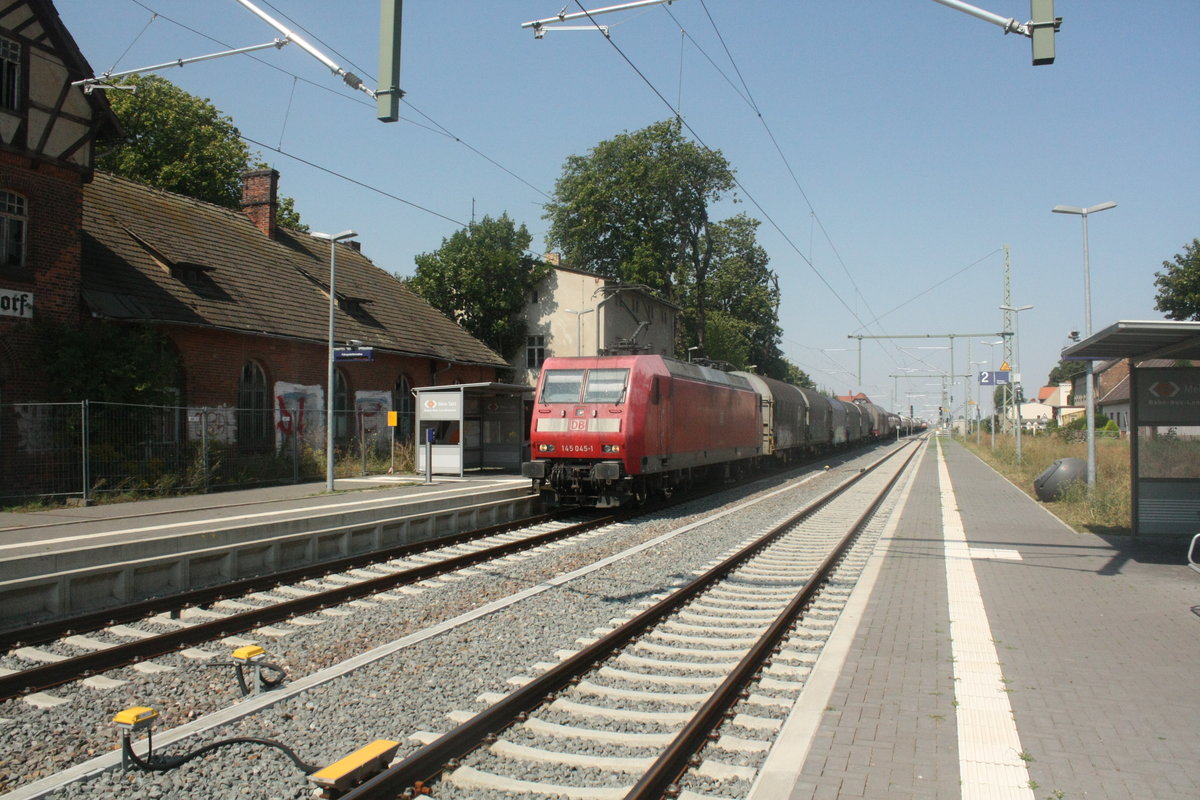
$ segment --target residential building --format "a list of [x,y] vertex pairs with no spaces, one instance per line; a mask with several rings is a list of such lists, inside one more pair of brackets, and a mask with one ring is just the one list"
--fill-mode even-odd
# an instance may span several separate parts
[[[1117,359],[1106,361],[1096,361],[1094,367],[1095,383],[1094,392],[1096,412],[1096,428],[1102,428],[1108,420],[1115,420],[1123,436],[1128,434],[1130,414],[1129,359]],[[1165,368],[1175,366],[1177,361],[1169,359],[1148,359],[1137,363],[1140,368]],[[1086,394],[1085,377],[1082,373],[1074,379],[1074,397],[1081,402]]]
[[1056,385],[1048,385],[1040,388],[1037,397],[1037,402],[1042,405],[1048,406],[1053,410],[1052,418],[1058,425],[1064,425],[1085,411],[1084,407],[1076,405],[1072,402],[1073,398],[1072,386],[1071,382],[1063,382]]
[[626,285],[616,280],[561,265],[554,253],[548,259],[552,266],[550,273],[531,293],[526,309],[527,331],[527,346],[510,364],[517,383],[535,384],[542,364],[550,356],[592,356],[622,348],[632,348],[638,352],[674,356],[678,306],[656,296],[644,286]]

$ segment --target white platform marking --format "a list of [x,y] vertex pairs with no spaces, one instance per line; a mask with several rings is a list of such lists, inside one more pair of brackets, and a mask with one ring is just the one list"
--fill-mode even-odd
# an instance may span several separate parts
[[961,793],[963,800],[982,798],[989,800],[1034,800],[1028,770],[1020,756],[1022,749],[984,605],[945,458],[939,443],[938,465],[954,673]]

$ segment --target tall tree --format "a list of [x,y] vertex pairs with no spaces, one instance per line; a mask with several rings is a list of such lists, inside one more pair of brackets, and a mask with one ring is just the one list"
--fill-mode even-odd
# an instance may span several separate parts
[[785,358],[783,359],[786,370],[786,374],[783,380],[794,385],[815,390],[817,389],[816,384],[808,374],[796,365]]
[[506,357],[511,357],[525,343],[526,329],[523,315],[530,291],[546,277],[550,267],[526,253],[532,239],[524,224],[518,226],[505,213],[496,219],[487,216],[445,239],[437,251],[416,255],[416,272],[408,284],[429,303],[456,321],[470,333]]
[[[207,100],[192,95],[159,75],[125,77],[122,83],[135,87],[135,91],[109,91],[108,98],[127,135],[126,141],[96,158],[98,168],[132,180],[232,209],[240,208],[242,174],[250,167],[252,156],[232,119],[221,112]],[[306,231],[291,197],[280,197],[278,225],[295,230]]]
[[1174,256],[1174,262],[1163,261],[1163,271],[1155,273],[1158,290],[1156,297],[1156,309],[1164,313],[1167,318],[1177,320],[1200,320],[1200,239],[1195,239],[1189,244],[1185,245],[1183,252]]
[[1086,362],[1080,361],[1073,361],[1062,360],[1050,371],[1047,381],[1047,385],[1054,386],[1062,383],[1071,381],[1075,376],[1083,374],[1086,370]]
[[567,264],[632,283],[643,284],[673,301],[678,299],[677,288],[682,272],[688,271],[695,286],[697,333],[703,345],[707,279],[712,255],[707,234],[709,225],[708,207],[734,188],[733,172],[723,155],[683,138],[678,120],[659,122],[644,129],[602,141],[586,155],[568,157],[556,186],[554,200],[547,204],[545,218],[550,221],[547,243],[562,250]]
[[712,266],[707,288],[710,312],[707,327],[710,332],[713,314],[719,312],[743,323],[747,363],[756,364],[760,372],[776,379],[787,380],[788,370],[778,344],[782,334],[778,318],[779,293],[775,283],[775,276],[769,269],[769,255],[757,242],[756,235],[760,222],[742,213],[729,219],[710,225],[706,244],[711,250]]
[[191,95],[164,78],[154,75],[124,78],[136,91],[109,91],[109,100],[128,136],[125,142],[98,158],[97,167],[130,179],[226,207],[238,209],[240,202],[240,177],[250,162],[250,154],[231,118],[223,114],[208,101]]

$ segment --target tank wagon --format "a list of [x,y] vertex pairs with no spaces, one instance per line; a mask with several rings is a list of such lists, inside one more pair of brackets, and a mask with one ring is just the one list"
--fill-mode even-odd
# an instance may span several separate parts
[[522,474],[537,481],[543,492],[562,504],[610,507],[656,494],[668,495],[693,481],[729,475],[764,459],[785,460],[894,434],[894,416],[869,403],[846,403],[804,388],[745,372],[728,372],[656,355],[618,355],[610,356],[549,358],[543,365],[535,396],[530,434],[532,460],[522,465]]

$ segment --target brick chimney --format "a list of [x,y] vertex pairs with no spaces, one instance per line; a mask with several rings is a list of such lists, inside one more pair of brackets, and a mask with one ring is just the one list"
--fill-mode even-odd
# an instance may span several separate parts
[[243,172],[242,209],[259,230],[270,239],[275,239],[277,227],[276,223],[278,206],[277,197],[279,174],[276,170],[267,168]]

